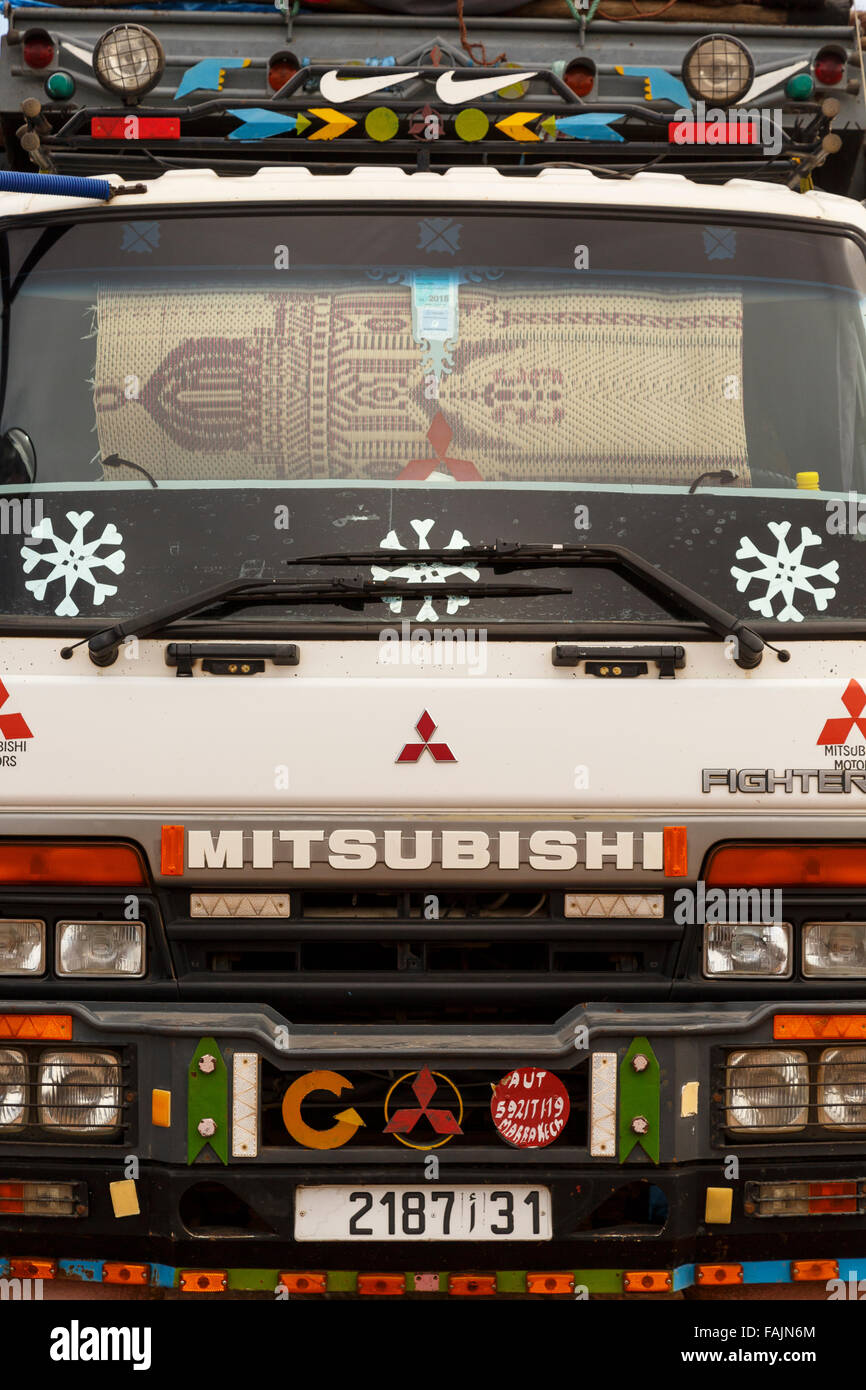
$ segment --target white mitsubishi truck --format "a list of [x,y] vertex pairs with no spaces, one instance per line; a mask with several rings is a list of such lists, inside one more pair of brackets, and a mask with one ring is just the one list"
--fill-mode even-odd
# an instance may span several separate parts
[[[360,17],[313,18],[309,61],[302,15],[285,49],[285,17],[161,12],[10,10],[0,86],[8,162],[0,191],[0,1274],[279,1295],[576,1296],[866,1277],[866,327],[866,212],[831,188],[853,130],[845,180],[862,161],[862,94],[838,136],[825,45],[788,34],[765,59],[717,25],[664,38],[666,59],[614,101],[621,63],[570,57],[559,21],[503,21],[510,67],[485,21],[486,63],[464,59],[452,20],[416,21],[415,42],[366,65]],[[599,76],[600,99],[580,93],[571,62]],[[857,38],[844,29],[839,63],[859,72]]]

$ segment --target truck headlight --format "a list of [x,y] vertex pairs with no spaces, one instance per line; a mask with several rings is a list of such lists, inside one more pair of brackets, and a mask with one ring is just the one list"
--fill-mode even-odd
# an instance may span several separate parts
[[804,924],[802,932],[803,958],[803,974],[808,977],[823,976],[827,977],[866,976],[866,922],[823,922]]
[[727,1124],[730,1129],[755,1132],[774,1133],[803,1129],[807,1124],[809,1092],[807,1055],[803,1052],[774,1049],[757,1049],[730,1053],[727,1060],[726,1086],[727,1104]]
[[94,47],[92,62],[95,75],[102,86],[112,93],[130,99],[139,98],[156,85],[164,69],[165,58],[161,43],[150,30],[139,24],[119,24],[103,33]]
[[45,923],[41,921],[0,919],[0,975],[41,974],[45,967]]
[[40,1122],[43,1126],[78,1133],[110,1130],[116,1128],[120,1119],[120,1098],[121,1072],[119,1059],[115,1053],[54,1051],[44,1053],[40,1060],[38,1090],[39,1098]]
[[735,975],[741,977],[777,976],[784,977],[791,974],[791,928],[789,924],[704,924],[704,974],[711,977]]
[[140,922],[67,922],[57,924],[56,969],[60,975],[96,976],[123,975],[129,977],[141,977],[144,972],[144,925]]
[[27,1064],[24,1054],[20,1051],[0,1048],[0,1129],[23,1125],[26,1117],[27,1103]]
[[686,53],[681,70],[683,82],[690,95],[700,100],[723,107],[733,105],[745,96],[754,78],[754,63],[748,48],[737,39],[728,35],[714,35],[697,41]]
[[866,1047],[843,1047],[825,1050],[820,1057],[818,1080],[818,1118],[821,1125],[831,1128],[850,1130],[866,1130]]

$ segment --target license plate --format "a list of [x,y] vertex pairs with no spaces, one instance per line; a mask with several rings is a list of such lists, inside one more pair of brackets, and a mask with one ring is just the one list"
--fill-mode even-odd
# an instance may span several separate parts
[[535,1186],[413,1186],[343,1186],[298,1187],[295,1196],[295,1241],[414,1241],[551,1240],[551,1194],[548,1188]]

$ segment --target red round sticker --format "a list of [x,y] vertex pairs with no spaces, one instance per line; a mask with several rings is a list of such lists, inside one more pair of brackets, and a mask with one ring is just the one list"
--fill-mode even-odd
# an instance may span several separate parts
[[570,1103],[565,1085],[553,1073],[535,1068],[519,1068],[506,1075],[494,1089],[491,1104],[492,1118],[499,1133],[507,1143],[519,1148],[542,1148],[557,1139],[564,1129],[570,1113]]

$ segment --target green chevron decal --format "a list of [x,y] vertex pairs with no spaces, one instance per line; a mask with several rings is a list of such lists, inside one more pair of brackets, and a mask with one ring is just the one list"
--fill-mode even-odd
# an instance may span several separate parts
[[188,1164],[193,1164],[201,1152],[209,1144],[224,1165],[228,1163],[228,1074],[216,1042],[213,1038],[204,1038],[200,1042],[190,1062],[188,1096]]
[[648,1157],[657,1164],[659,1160],[660,1118],[660,1071],[658,1062],[647,1038],[639,1037],[634,1039],[620,1065],[619,1080],[619,1129],[620,1163],[624,1161],[637,1144],[641,1146]]

